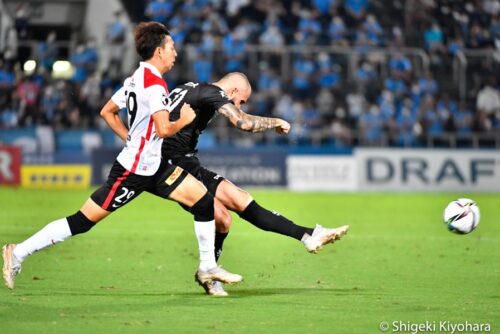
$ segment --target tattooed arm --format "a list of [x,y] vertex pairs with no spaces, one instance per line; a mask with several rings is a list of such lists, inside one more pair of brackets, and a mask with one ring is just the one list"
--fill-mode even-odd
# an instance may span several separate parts
[[256,116],[248,114],[242,111],[231,103],[226,103],[218,109],[218,112],[228,118],[233,125],[241,130],[255,133],[265,131],[269,129],[274,129],[278,133],[283,133],[287,134],[290,129],[290,124],[282,119],[276,118],[272,118]]

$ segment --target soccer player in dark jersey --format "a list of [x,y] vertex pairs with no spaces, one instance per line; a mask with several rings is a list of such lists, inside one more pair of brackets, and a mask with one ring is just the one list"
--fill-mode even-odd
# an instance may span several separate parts
[[[314,229],[297,225],[282,215],[262,207],[253,199],[249,193],[239,188],[227,180],[202,166],[196,156],[198,138],[211,120],[218,114],[223,115],[236,127],[244,131],[253,132],[261,132],[274,129],[277,133],[288,134],[291,125],[283,119],[254,116],[241,111],[240,106],[247,101],[251,94],[251,86],[247,78],[243,73],[234,72],[228,74],[218,81],[212,84],[190,82],[175,88],[169,95],[170,120],[175,121],[179,115],[183,103],[188,103],[195,111],[196,119],[173,136],[164,139],[162,147],[162,157],[172,163],[181,167],[203,182],[209,192],[215,196],[215,213],[216,227],[215,250],[217,260],[221,254],[223,242],[227,235],[232,221],[228,209],[237,213],[241,217],[262,230],[274,232],[300,240],[309,252],[316,253],[326,244],[335,241],[345,234],[348,229],[347,225],[332,229],[317,225]],[[219,282],[199,282],[204,288],[207,293],[213,295],[227,295]]]
[[[35,252],[56,244],[76,235],[87,232],[99,222],[115,211],[133,200],[145,190],[165,199],[170,199],[178,202],[187,207],[194,216],[195,233],[198,239],[200,259],[200,264],[196,275],[198,280],[206,283],[215,280],[238,282],[243,278],[239,275],[230,273],[217,266],[214,252],[215,236],[214,205],[213,197],[200,182],[181,168],[167,163],[161,159],[162,138],[169,137],[194,120],[195,113],[186,103],[181,106],[180,116],[173,123],[169,119],[169,108],[167,102],[168,87],[161,76],[173,67],[177,55],[172,38],[164,25],[156,22],[142,22],[135,29],[135,40],[136,50],[143,60],[132,76],[126,79],[124,85],[103,107],[100,114],[113,131],[125,141],[126,145],[119,154],[111,170],[106,183],[96,190],[77,212],[69,216],[55,220],[27,239],[18,244],[8,244],[3,247],[3,277],[8,288],[13,289],[16,277],[21,270],[21,263]],[[118,114],[121,108],[127,108],[129,129],[126,128]]]

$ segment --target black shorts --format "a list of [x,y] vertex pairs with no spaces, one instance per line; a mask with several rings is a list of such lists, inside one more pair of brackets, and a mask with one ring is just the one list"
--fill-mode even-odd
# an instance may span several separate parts
[[115,160],[108,177],[106,183],[99,188],[90,196],[93,201],[105,210],[112,212],[128,203],[138,196],[142,191],[147,191],[160,197],[167,199],[172,191],[183,181],[187,174],[182,168],[162,161],[158,170],[153,176],[143,176],[132,173],[125,169],[119,162]]
[[199,159],[193,155],[186,156],[170,157],[167,159],[171,163],[182,168],[204,184],[207,189],[209,193],[215,197],[216,190],[219,185],[225,178],[214,172],[202,166],[201,165]]

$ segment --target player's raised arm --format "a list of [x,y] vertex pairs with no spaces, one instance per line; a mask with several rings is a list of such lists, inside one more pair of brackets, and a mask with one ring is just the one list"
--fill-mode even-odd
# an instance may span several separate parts
[[128,130],[121,119],[119,115],[120,109],[118,105],[111,99],[103,106],[100,112],[100,116],[104,119],[108,126],[125,142],[128,134]]
[[273,128],[278,133],[282,133],[287,134],[290,129],[290,124],[282,119],[256,116],[245,113],[233,104],[231,102],[219,107],[218,112],[228,118],[233,125],[241,130],[255,133],[258,132],[262,132]]
[[241,130],[255,133],[265,131],[269,129],[274,129],[278,133],[288,133],[290,129],[290,124],[284,120],[277,118],[261,117],[248,114],[241,110],[240,106],[247,101],[251,94],[252,90],[248,79],[246,75],[240,72],[233,72],[227,74],[219,80],[212,84],[221,89],[220,93],[223,100],[225,99],[228,103],[220,103],[216,106],[218,112],[228,118],[233,125]]
[[182,107],[180,113],[180,118],[176,121],[172,123],[169,119],[169,114],[168,110],[162,110],[157,112],[153,114],[153,119],[155,126],[157,135],[162,138],[170,137],[175,134],[181,129],[193,121],[195,117],[195,113],[189,104],[185,103]]

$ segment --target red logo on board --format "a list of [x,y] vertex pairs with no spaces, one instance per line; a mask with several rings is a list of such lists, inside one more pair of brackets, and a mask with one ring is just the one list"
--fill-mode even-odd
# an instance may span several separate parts
[[20,148],[17,147],[5,146],[0,145],[0,184],[5,185],[19,185],[20,183],[21,152]]

